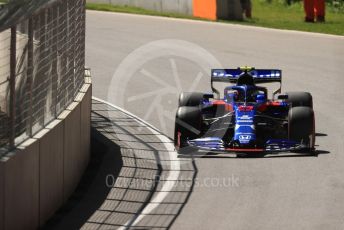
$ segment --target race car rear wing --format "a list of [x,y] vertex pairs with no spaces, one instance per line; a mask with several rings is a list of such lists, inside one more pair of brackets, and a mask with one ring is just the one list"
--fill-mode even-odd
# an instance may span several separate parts
[[243,68],[231,69],[212,69],[211,74],[211,87],[214,93],[218,94],[219,96],[219,92],[213,87],[213,83],[216,82],[220,82],[237,83],[238,80],[241,74],[245,72],[249,73],[253,78],[255,84],[266,83],[276,82],[280,83],[280,87],[273,94],[274,97],[277,93],[281,93],[282,81],[282,71],[277,69],[258,69],[246,67],[241,67]]

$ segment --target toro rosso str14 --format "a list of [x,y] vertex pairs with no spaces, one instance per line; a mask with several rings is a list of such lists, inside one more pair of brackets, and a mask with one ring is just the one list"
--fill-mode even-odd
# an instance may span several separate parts
[[[312,96],[309,92],[288,92],[281,95],[282,71],[275,69],[257,69],[245,67],[236,69],[213,69],[211,75],[211,83],[212,93],[204,93],[194,92],[182,93],[179,98],[179,105],[176,115],[174,142],[176,149],[181,153],[187,153],[192,149],[219,152],[225,152],[246,155],[264,155],[270,153],[286,152],[291,151],[313,154],[315,141],[315,123]],[[280,87],[272,93],[272,98],[268,99],[268,89],[261,84],[277,82]],[[223,98],[214,86],[214,82],[223,82],[229,84],[224,89]]]

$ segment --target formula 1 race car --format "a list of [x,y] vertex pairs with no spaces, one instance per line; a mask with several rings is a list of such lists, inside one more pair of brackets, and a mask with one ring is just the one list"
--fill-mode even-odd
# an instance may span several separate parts
[[[315,154],[315,123],[312,94],[305,92],[289,92],[281,95],[282,71],[275,69],[259,69],[244,67],[236,69],[214,69],[211,73],[211,83],[212,93],[204,93],[194,92],[182,93],[179,98],[179,105],[176,115],[174,142],[176,148],[179,153],[185,154],[193,150],[202,150],[210,152],[217,152],[234,153],[238,155],[249,155],[262,156],[266,154],[284,152],[300,152],[310,154]],[[259,84],[277,82],[280,87],[272,93],[272,98],[268,100],[268,91],[266,87],[259,86]],[[223,98],[219,92],[214,86],[214,82],[233,83],[225,87]]]

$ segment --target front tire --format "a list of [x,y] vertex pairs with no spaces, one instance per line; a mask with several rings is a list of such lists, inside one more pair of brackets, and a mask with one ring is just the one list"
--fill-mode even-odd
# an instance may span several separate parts
[[289,139],[298,142],[305,144],[307,147],[306,151],[312,154],[314,153],[315,137],[315,121],[314,112],[312,108],[303,106],[298,106],[300,107],[295,107],[290,109],[288,116],[288,131]]
[[190,140],[195,139],[199,137],[201,132],[201,125],[202,119],[200,110],[198,106],[196,107],[197,106],[190,107],[184,106],[177,109],[175,124],[174,140],[174,144],[179,153],[180,152],[186,152],[184,150],[188,149],[187,139],[188,140]]

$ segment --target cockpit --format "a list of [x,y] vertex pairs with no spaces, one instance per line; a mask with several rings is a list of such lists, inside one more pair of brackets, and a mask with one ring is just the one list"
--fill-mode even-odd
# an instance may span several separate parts
[[240,86],[230,86],[225,88],[224,93],[224,98],[227,103],[234,103],[232,102],[239,103],[264,103],[267,99],[267,92],[266,88],[262,87],[252,86],[242,85]]

